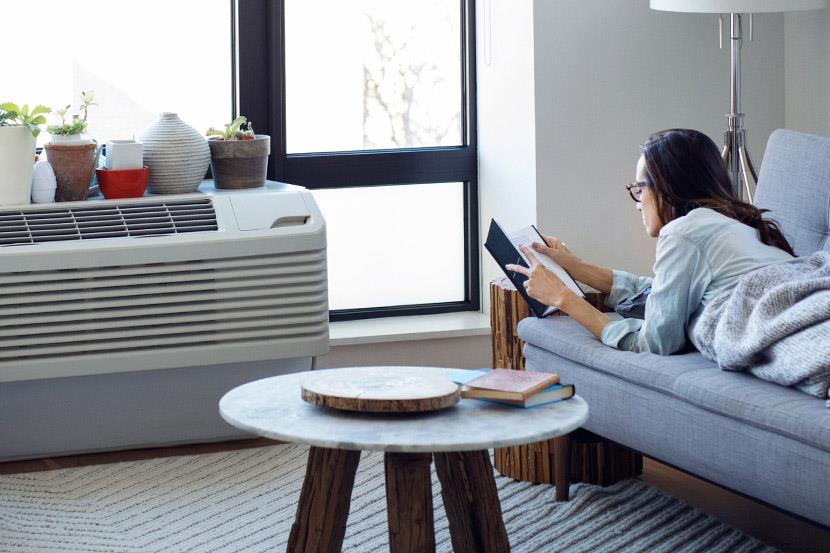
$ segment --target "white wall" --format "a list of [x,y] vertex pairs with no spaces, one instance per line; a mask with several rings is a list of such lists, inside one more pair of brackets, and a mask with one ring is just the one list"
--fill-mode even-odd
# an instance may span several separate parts
[[[716,15],[659,12],[648,9],[648,0],[610,1],[600,0],[537,0],[534,5],[536,133],[537,218],[542,228],[563,238],[578,254],[602,264],[648,274],[653,262],[654,242],[643,233],[641,220],[622,186],[633,178],[640,143],[652,132],[671,127],[689,127],[702,130],[720,144],[729,104],[728,39],[722,51],[718,50]],[[750,152],[759,167],[768,133],[784,124],[784,22],[781,14],[755,16],[755,40],[743,48],[744,107]]]
[[792,129],[830,137],[830,9],[821,11],[793,12],[785,14],[785,24],[786,126]]
[[[536,150],[535,135],[533,1],[525,0],[477,0],[477,92],[478,96],[480,216],[481,242],[485,239],[491,218],[495,218],[507,229],[518,229],[534,221],[536,206]],[[489,298],[488,283],[503,274],[486,251],[482,247],[482,299],[485,306],[485,312],[489,312]]]

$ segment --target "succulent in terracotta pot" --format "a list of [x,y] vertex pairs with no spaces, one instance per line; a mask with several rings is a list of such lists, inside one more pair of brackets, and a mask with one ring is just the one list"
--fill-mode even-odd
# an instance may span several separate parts
[[93,91],[82,92],[82,104],[79,108],[80,114],[75,114],[69,122],[66,117],[71,105],[56,111],[62,122],[58,125],[51,125],[46,129],[52,136],[52,142],[44,146],[47,158],[53,169],[57,180],[56,201],[77,201],[86,199],[95,174],[95,170],[100,149],[94,140],[84,139],[82,135],[86,131],[89,106],[95,105]]
[[71,108],[71,104],[61,109],[55,110],[61,119],[61,124],[51,125],[47,127],[47,131],[52,135],[52,143],[58,143],[77,142],[83,140],[82,136],[87,130],[88,107],[99,104],[94,103],[94,91],[84,92],[82,94],[82,103],[79,107],[79,113],[74,115],[67,122],[67,114]]
[[264,186],[266,179],[268,159],[270,152],[270,137],[266,135],[258,135],[254,133],[251,123],[243,116],[239,116],[232,122],[225,125],[224,130],[210,128],[206,133],[211,152],[211,168],[216,188],[228,189],[253,188]]

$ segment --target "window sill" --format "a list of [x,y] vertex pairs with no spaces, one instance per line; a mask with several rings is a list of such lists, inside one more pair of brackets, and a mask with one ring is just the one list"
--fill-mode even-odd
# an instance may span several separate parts
[[390,342],[455,338],[460,337],[490,335],[490,322],[488,316],[479,312],[459,312],[454,313],[400,317],[394,317],[364,320],[334,322],[330,324],[330,343],[331,347]]

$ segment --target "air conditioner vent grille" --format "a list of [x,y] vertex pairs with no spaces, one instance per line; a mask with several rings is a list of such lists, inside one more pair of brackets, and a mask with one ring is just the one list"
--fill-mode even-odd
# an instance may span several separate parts
[[0,246],[14,246],[47,242],[158,235],[167,235],[218,230],[216,213],[211,199],[206,198],[127,204],[86,205],[69,207],[17,210],[0,210]]
[[167,351],[187,349],[191,354],[226,347],[267,347],[273,356],[278,356],[282,348],[296,340],[327,341],[328,318],[325,250],[312,250],[250,256],[86,268],[0,273],[0,372],[12,370],[25,372],[21,364],[38,362],[69,363],[78,358],[114,360],[116,355],[156,354],[161,348]]

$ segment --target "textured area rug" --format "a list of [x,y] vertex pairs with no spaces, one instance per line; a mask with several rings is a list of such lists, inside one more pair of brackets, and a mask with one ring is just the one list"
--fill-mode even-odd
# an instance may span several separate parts
[[[289,445],[13,475],[0,476],[0,551],[5,553],[90,552],[284,552],[304,474],[307,447]],[[567,551],[604,552],[635,551],[771,552],[775,550],[638,480],[628,480],[606,488],[582,484],[571,486],[571,502],[555,503],[552,486],[528,484],[497,476],[497,483],[512,551],[529,553]],[[362,553],[388,551],[382,453],[363,453],[355,484],[343,551]],[[433,487],[437,551],[452,552],[438,481],[433,472]]]

